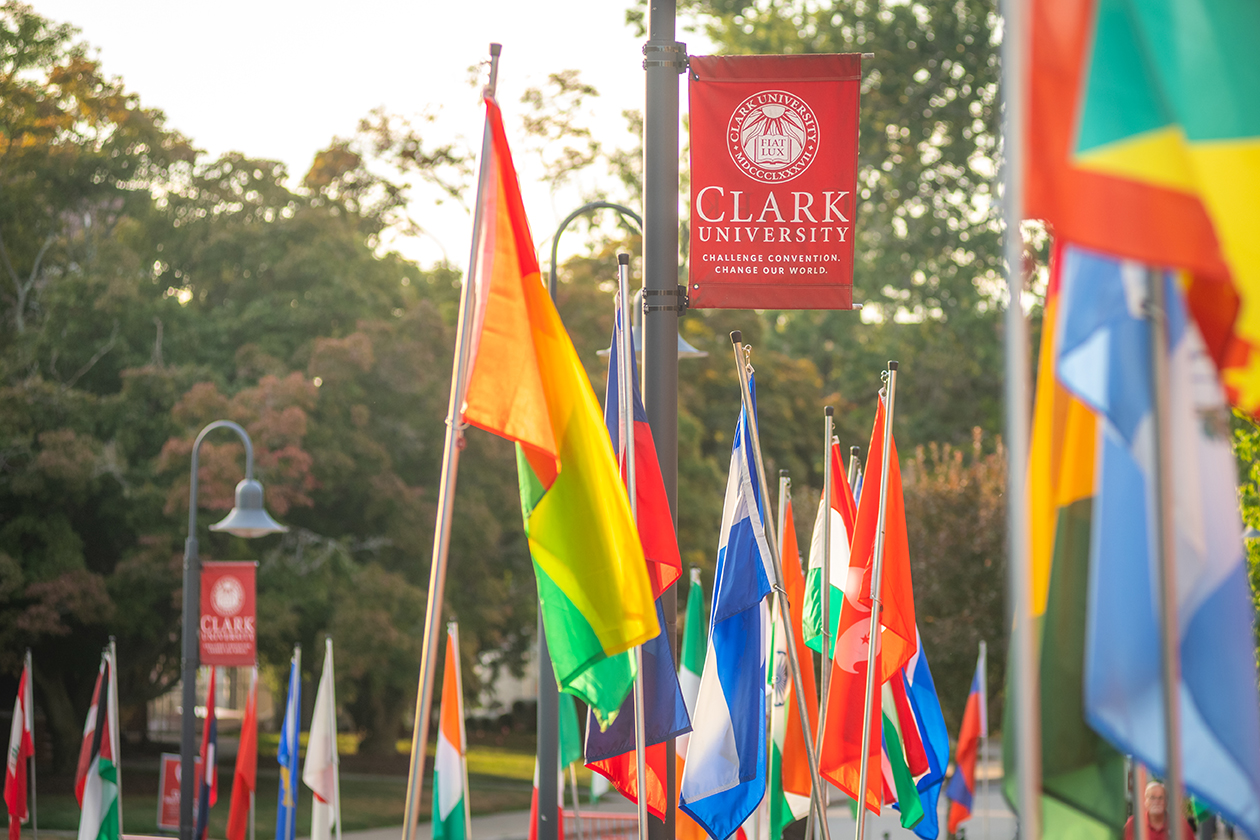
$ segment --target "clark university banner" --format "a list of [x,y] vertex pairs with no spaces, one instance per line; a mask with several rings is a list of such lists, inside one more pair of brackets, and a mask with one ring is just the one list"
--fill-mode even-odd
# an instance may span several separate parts
[[689,304],[695,308],[851,309],[861,54],[788,56],[690,56],[689,63],[691,202]]
[[201,666],[251,666],[256,664],[257,656],[256,623],[256,562],[203,562],[201,573],[199,632],[199,656]]

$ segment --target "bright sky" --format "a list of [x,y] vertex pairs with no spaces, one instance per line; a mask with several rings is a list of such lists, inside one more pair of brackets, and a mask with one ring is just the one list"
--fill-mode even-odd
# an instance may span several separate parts
[[[229,150],[285,162],[295,180],[306,172],[314,155],[335,136],[351,136],[359,119],[378,106],[405,117],[436,110],[438,122],[420,133],[437,141],[463,137],[471,147],[479,142],[482,120],[477,91],[468,84],[468,68],[487,58],[490,41],[503,43],[498,90],[511,141],[524,145],[519,130],[520,96],[527,87],[543,85],[549,73],[574,68],[601,93],[594,116],[597,135],[612,145],[629,146],[621,111],[643,108],[642,41],[624,21],[631,0],[466,0],[339,0],[30,0],[40,15],[79,27],[82,39],[97,48],[106,73],[120,76],[147,106],[163,109],[171,127],[182,132],[213,157]],[[398,244],[402,251],[426,264],[446,254],[460,267],[466,262],[471,219],[450,202],[437,211],[427,202],[413,210],[437,239]],[[541,166],[521,149],[515,153],[535,240],[547,241],[558,223],[582,201],[572,187],[553,196],[541,179]],[[708,52],[691,33],[691,53]],[[579,244],[564,239],[564,252]]]

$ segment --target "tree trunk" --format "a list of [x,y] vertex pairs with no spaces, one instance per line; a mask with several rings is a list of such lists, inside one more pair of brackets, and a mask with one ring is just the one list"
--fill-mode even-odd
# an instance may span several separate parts
[[81,722],[77,721],[72,701],[62,680],[47,677],[37,664],[34,669],[34,677],[39,689],[53,748],[53,773],[74,773],[82,738]]

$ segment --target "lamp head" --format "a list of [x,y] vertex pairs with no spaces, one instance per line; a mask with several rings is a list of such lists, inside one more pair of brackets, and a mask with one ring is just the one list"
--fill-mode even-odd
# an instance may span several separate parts
[[277,523],[263,508],[263,489],[261,483],[252,479],[246,479],[239,482],[236,488],[236,503],[225,519],[208,527],[212,531],[224,531],[243,538],[255,538],[274,533],[288,532],[288,527]]

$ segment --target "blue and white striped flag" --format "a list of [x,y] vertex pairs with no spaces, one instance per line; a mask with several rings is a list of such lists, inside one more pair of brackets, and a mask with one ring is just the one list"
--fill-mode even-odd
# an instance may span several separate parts
[[[1085,704],[1088,723],[1121,751],[1132,754],[1161,776],[1167,767],[1156,559],[1151,541],[1155,504],[1151,439],[1152,407],[1148,271],[1142,266],[1069,247],[1065,258],[1059,365],[1061,381],[1104,419],[1093,521],[1085,660]],[[1174,512],[1177,604],[1181,661],[1180,698],[1184,781],[1188,791],[1254,838],[1260,838],[1260,698],[1257,694],[1252,606],[1239,513],[1228,409],[1214,370],[1172,274],[1159,273],[1166,290],[1170,419],[1167,433]]]
[[768,617],[763,599],[771,590],[770,554],[764,531],[763,501],[758,497],[753,449],[745,414],[741,412],[734,442],[723,513],[707,651],[680,790],[680,808],[716,838],[725,838],[734,833],[754,811],[766,794],[766,720],[765,677]]

